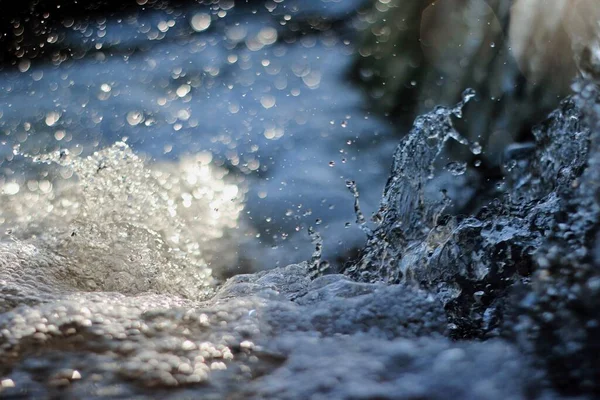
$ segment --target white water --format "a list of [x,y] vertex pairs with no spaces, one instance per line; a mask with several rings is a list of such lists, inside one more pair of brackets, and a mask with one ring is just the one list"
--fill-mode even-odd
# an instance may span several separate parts
[[22,252],[41,252],[48,261],[43,271],[38,268],[29,276],[22,270],[12,271],[32,283],[19,289],[46,286],[41,292],[66,291],[112,291],[128,294],[149,292],[174,294],[191,299],[201,299],[211,294],[214,283],[210,268],[219,268],[237,263],[237,253],[227,250],[234,240],[239,215],[243,208],[243,191],[226,171],[212,166],[209,155],[203,153],[176,163],[163,163],[159,165],[146,165],[123,141],[85,158],[69,155],[64,151],[36,157],[26,156],[30,163],[42,163],[41,180],[4,181],[1,197],[0,226],[3,237],[3,251],[7,256],[22,257]]

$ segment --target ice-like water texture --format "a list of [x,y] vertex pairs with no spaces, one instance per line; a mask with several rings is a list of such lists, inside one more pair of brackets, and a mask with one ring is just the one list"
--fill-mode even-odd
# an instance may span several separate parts
[[[360,262],[346,271],[357,280],[394,282],[414,282],[432,291],[444,305],[452,336],[462,338],[504,336],[516,341],[546,372],[553,385],[567,394],[600,393],[598,352],[600,332],[599,298],[600,288],[600,187],[600,90],[595,82],[582,81],[575,84],[575,95],[566,99],[547,119],[533,130],[534,143],[513,145],[506,150],[505,177],[497,191],[481,194],[484,206],[476,211],[464,209],[466,216],[431,219],[426,215],[438,213],[439,206],[420,199],[424,178],[405,178],[405,170],[414,166],[413,172],[423,177],[439,152],[436,147],[422,147],[421,140],[431,131],[452,132],[452,125],[444,124],[450,110],[438,110],[418,120],[408,137],[397,151],[391,176],[384,194],[381,223],[374,231]],[[405,154],[415,154],[419,159],[411,163]]]
[[[596,396],[600,393],[599,376],[600,362],[596,356],[600,347],[600,138],[600,88],[591,82],[578,82],[575,86],[576,95],[572,101],[582,110],[579,116],[582,123],[589,127],[585,148],[577,148],[572,135],[559,136],[561,124],[554,123],[549,128],[557,134],[552,137],[545,156],[539,158],[539,166],[556,177],[556,190],[562,200],[562,209],[542,248],[535,254],[539,269],[534,276],[531,291],[522,291],[512,326],[524,348],[537,355],[539,364],[547,368],[554,383],[564,391],[570,393],[590,392]],[[570,185],[560,184],[574,177]],[[557,154],[564,154],[563,162]],[[573,157],[571,162],[565,162],[569,157]]]
[[[476,94],[471,90],[466,90],[463,94],[463,100],[455,108],[438,107],[433,111],[417,118],[411,131],[395,151],[390,176],[385,187],[379,211],[374,218],[379,225],[370,239],[365,254],[360,262],[347,270],[349,274],[361,280],[396,282],[402,280],[404,274],[396,267],[396,263],[401,260],[410,246],[424,242],[426,237],[440,232],[438,219],[447,204],[445,196],[442,202],[433,201],[425,196],[425,186],[434,176],[435,162],[449,139],[454,139],[463,144],[469,144],[455,129],[452,122],[453,117],[462,118],[462,107]],[[434,232],[434,227],[438,227],[438,232]],[[442,238],[438,238],[434,241],[439,242]],[[357,220],[365,220],[359,216]]]
[[[567,199],[575,196],[582,202],[585,197],[573,192],[588,160],[590,130],[575,99],[569,98],[534,131],[535,144],[518,145],[508,149],[505,170],[506,176],[500,190],[480,195],[484,206],[477,210],[464,210],[464,215],[455,217],[441,215],[443,206],[425,197],[424,187],[446,138],[457,135],[451,121],[452,109],[440,108],[418,119],[406,139],[397,149],[391,173],[382,201],[382,210],[378,216],[380,223],[374,231],[360,261],[345,272],[360,281],[414,282],[433,291],[446,308],[454,337],[478,337],[498,334],[504,317],[506,296],[516,282],[527,282],[532,273],[539,268],[537,254],[547,241],[547,235],[563,222],[561,214],[568,211]],[[585,212],[582,218],[596,221],[594,215]],[[580,232],[569,240],[582,240],[585,236]]]
[[[1,228],[10,240],[1,245],[8,257],[27,257],[35,253],[48,260],[44,267],[37,266],[27,273],[11,270],[12,261],[0,268],[3,274],[28,276],[31,286],[46,285],[45,294],[60,291],[111,291],[128,294],[151,292],[170,293],[193,299],[203,298],[210,295],[214,284],[209,263],[221,266],[236,262],[235,253],[224,250],[232,241],[227,238],[238,225],[238,216],[242,208],[243,192],[223,170],[213,168],[207,155],[150,168],[122,141],[86,158],[71,156],[65,151],[33,157],[34,162],[48,163],[45,174],[58,175],[50,180],[5,183],[0,214]],[[9,279],[3,286],[2,292],[11,292],[15,298],[11,301],[2,298],[1,309],[19,301],[18,297],[23,288],[14,288]],[[20,191],[7,194],[7,188],[18,187]],[[34,298],[34,290],[28,296]]]

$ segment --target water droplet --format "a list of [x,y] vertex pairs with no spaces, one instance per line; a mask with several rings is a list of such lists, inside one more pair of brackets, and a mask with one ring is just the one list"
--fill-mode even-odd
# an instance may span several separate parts
[[131,126],[135,126],[144,121],[144,116],[142,112],[138,111],[130,111],[127,115],[126,117],[127,121]]
[[475,155],[480,155],[482,152],[482,146],[478,143],[480,142],[474,142],[470,144],[470,151]]
[[179,86],[176,91],[177,96],[181,98],[185,97],[191,90],[191,86],[187,84],[185,84],[180,86]]
[[463,162],[450,162],[450,163],[446,165],[446,168],[452,175],[457,176],[463,175],[466,172],[467,168],[467,164]]
[[476,96],[476,92],[475,90],[471,88],[468,88],[464,90],[462,94],[462,100],[464,104],[468,103],[472,98]]
[[515,160],[510,160],[504,164],[504,166],[505,170],[509,172],[513,170],[517,165],[517,161]]
[[[462,118],[463,116],[463,109],[466,104],[474,97],[475,97],[476,93],[474,89],[469,88],[462,92],[462,101],[457,104],[452,110],[452,113],[458,118]],[[438,112],[444,113],[444,109],[438,109]]]
[[198,32],[199,32],[203,31],[209,28],[211,24],[211,18],[209,14],[203,13],[196,13],[192,18],[190,22],[191,28]]
[[14,182],[8,182],[3,185],[2,190],[3,193],[9,195],[16,195],[20,190],[20,186],[18,183]]
[[276,42],[277,40],[278,35],[277,30],[271,27],[265,27],[260,30],[257,36],[258,41],[262,44],[265,45],[270,45]]
[[112,88],[109,84],[105,83],[103,84],[102,84],[100,88],[102,92],[107,93],[111,92]]
[[275,106],[276,102],[276,98],[272,95],[265,95],[261,97],[260,102],[262,106],[266,109],[269,109]]
[[30,69],[31,63],[28,59],[24,59],[20,61],[18,67],[20,72],[26,72]]
[[360,197],[358,189],[355,181],[351,180],[346,180],[345,182],[346,186],[350,191],[353,195],[354,199],[354,209],[356,217],[356,222],[361,230],[368,236],[366,237],[371,237],[372,233],[370,229],[366,224],[366,220],[360,206]]
[[50,126],[54,126],[59,120],[61,116],[60,113],[56,112],[52,111],[54,112],[49,112],[46,116],[45,121],[46,125]]
[[0,381],[0,387],[5,388],[14,388],[15,386],[15,384],[13,380],[8,378]]

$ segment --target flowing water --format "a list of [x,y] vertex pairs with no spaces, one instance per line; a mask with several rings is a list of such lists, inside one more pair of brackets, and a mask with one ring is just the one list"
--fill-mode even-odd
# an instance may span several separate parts
[[[356,52],[352,31],[368,23],[354,1],[294,1],[236,5],[230,0],[206,6],[145,10],[83,22],[66,19],[47,42],[70,44],[71,57],[55,54],[48,60],[25,60],[0,72],[0,357],[0,394],[13,398],[397,398],[533,398],[558,398],[544,379],[554,379],[555,389],[567,382],[594,391],[598,329],[597,251],[589,251],[598,241],[598,86],[579,81],[575,93],[533,131],[534,142],[511,145],[506,151],[501,177],[489,187],[481,184],[477,160],[471,164],[449,156],[446,143],[453,140],[477,157],[485,149],[459,134],[464,108],[476,94],[468,88],[456,107],[438,107],[418,118],[402,141],[385,119],[367,113],[361,92],[345,78]],[[351,264],[347,254],[361,247],[359,258]]]
[[69,44],[73,57],[48,60],[22,60],[16,69],[7,67],[0,75],[0,125],[2,185],[6,194],[28,191],[27,180],[44,180],[45,171],[14,160],[13,147],[19,145],[20,152],[35,155],[67,148],[73,156],[85,156],[123,140],[149,165],[175,163],[178,159],[200,157],[210,160],[211,167],[227,168],[245,188],[244,209],[239,216],[238,239],[228,244],[239,259],[224,266],[239,268],[262,269],[304,260],[313,251],[307,227],[318,224],[325,244],[324,253],[336,263],[365,240],[357,228],[345,226],[354,219],[344,182],[349,178],[368,182],[370,191],[363,198],[364,206],[374,208],[385,180],[388,161],[394,145],[389,124],[365,111],[363,94],[346,77],[356,51],[353,29],[365,23],[356,13],[361,2],[320,1],[275,3],[269,8],[261,3],[236,6],[226,1],[216,5],[157,10],[140,10],[112,17],[96,17],[85,23],[65,20],[49,40]]

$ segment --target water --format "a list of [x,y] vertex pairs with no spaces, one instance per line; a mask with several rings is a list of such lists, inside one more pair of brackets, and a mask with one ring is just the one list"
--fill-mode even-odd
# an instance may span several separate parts
[[[2,151],[0,192],[0,393],[34,397],[287,398],[411,397],[442,398],[451,392],[465,398],[556,398],[527,366],[522,353],[544,367],[558,383],[595,389],[598,308],[597,252],[591,246],[598,243],[598,86],[580,83],[575,97],[567,100],[533,133],[534,142],[507,147],[501,176],[482,186],[478,173],[445,148],[452,140],[479,156],[484,149],[459,134],[464,107],[476,94],[468,89],[455,107],[438,107],[418,118],[398,147],[385,123],[363,111],[361,96],[342,75],[354,55],[350,28],[365,22],[346,15],[348,2],[268,2],[264,10],[224,1],[210,7],[145,12],[133,17],[100,18],[90,25],[72,24],[48,40],[73,42],[73,60],[20,60],[16,71],[2,71]],[[343,264],[345,253],[362,242],[367,241],[357,263]],[[302,17],[305,7],[324,12],[329,20]],[[454,342],[445,337],[496,340]],[[299,259],[308,261],[279,268],[271,267]],[[302,24],[311,25],[315,31],[300,33]],[[342,264],[346,275],[335,274]]]
[[43,163],[45,180],[29,180],[21,185],[15,182],[5,183],[1,198],[3,207],[0,213],[0,230],[3,234],[3,241],[45,249],[55,260],[48,270],[32,274],[73,291],[107,291],[131,294],[150,292],[169,293],[196,300],[208,297],[216,284],[210,270],[237,262],[237,257],[227,252],[228,244],[233,242],[240,224],[239,217],[243,208],[244,190],[227,171],[210,165],[210,158],[200,155],[176,163],[148,166],[123,141],[84,158],[59,151],[45,155],[24,157],[34,163]]
[[[229,170],[247,189],[240,218],[248,227],[232,245],[240,255],[227,268],[262,269],[304,260],[310,256],[313,247],[306,229],[318,217],[324,221],[319,227],[324,241],[324,257],[332,261],[363,244],[364,238],[359,229],[344,229],[345,223],[355,219],[344,183],[347,178],[367,182],[363,187],[363,208],[373,210],[385,181],[389,155],[394,144],[389,123],[365,112],[362,93],[345,78],[356,52],[351,28],[362,22],[351,14],[361,2],[332,1],[288,2],[267,7],[261,4],[236,6],[222,1],[218,6],[197,6],[179,9],[138,11],[131,15],[100,18],[84,24],[65,21],[52,40],[70,44],[74,57],[46,62],[34,59],[19,64],[20,70],[6,69],[0,73],[1,133],[0,162],[4,184],[37,180],[40,169],[27,166],[13,156],[12,147],[19,144],[21,152],[35,155],[68,148],[73,156],[88,155],[125,138],[131,149],[149,165],[175,163],[180,159],[204,154],[211,158],[211,165]],[[309,22],[304,18],[317,12],[331,21],[343,21],[334,29],[312,29],[307,36],[296,31]]]
[[[124,141],[84,158],[62,150],[35,156],[14,147],[12,159],[40,167],[44,180],[27,180],[25,191],[17,181],[4,184],[6,239],[0,245],[1,296],[3,311],[0,319],[1,390],[9,395],[23,392],[33,396],[86,393],[98,397],[209,395],[248,397],[285,390],[292,399],[300,393],[338,393],[347,387],[327,380],[333,374],[345,376],[360,365],[360,376],[368,377],[360,387],[374,394],[381,389],[382,365],[402,366],[393,376],[413,376],[435,393],[448,382],[468,398],[472,390],[494,393],[496,398],[523,397],[528,387],[540,387],[536,373],[528,370],[511,343],[491,340],[480,343],[452,343],[442,336],[448,334],[458,338],[497,336],[500,326],[509,334],[522,335],[520,346],[541,364],[547,359],[531,350],[533,344],[548,346],[556,358],[583,360],[593,369],[596,361],[577,351],[565,354],[564,347],[578,349],[593,346],[597,325],[581,323],[579,307],[555,313],[556,281],[561,289],[559,301],[571,301],[582,295],[581,286],[597,291],[595,272],[580,263],[586,259],[586,240],[597,226],[597,150],[597,131],[588,126],[596,121],[597,87],[587,87],[594,95],[593,100],[569,99],[534,131],[535,144],[509,150],[511,157],[523,161],[523,168],[512,168],[506,192],[469,217],[444,215],[450,200],[444,191],[441,202],[427,195],[425,186],[439,187],[437,163],[449,138],[471,146],[453,127],[457,108],[440,107],[416,120],[410,134],[399,144],[373,230],[362,213],[356,183],[348,179],[346,185],[354,197],[356,220],[370,239],[360,262],[345,271],[355,279],[330,273],[322,254],[322,236],[311,227],[307,230],[315,250],[309,262],[248,275],[238,275],[216,288],[205,259],[208,248],[194,241],[202,234],[188,231],[192,215],[207,223],[213,201],[229,201],[229,212],[201,232],[217,232],[215,245],[232,242],[218,237],[234,229],[244,190],[226,170],[212,165],[207,154],[161,166],[147,165]],[[538,327],[551,325],[557,316],[581,334],[576,338],[559,332],[558,342],[549,341]],[[519,293],[510,291],[517,281],[527,294],[519,323],[511,322],[508,306],[517,307]],[[307,369],[306,381],[298,387],[283,378]],[[478,372],[492,385],[483,389],[464,378]],[[507,374],[528,378],[517,385],[505,386]],[[585,314],[597,309],[593,303],[583,303]],[[561,223],[555,216],[568,215],[572,224]],[[575,251],[561,252],[556,246],[569,246]],[[561,374],[562,367],[549,366],[552,373]],[[580,279],[584,285],[570,285],[571,279]],[[466,373],[455,375],[457,364]],[[219,186],[221,191],[205,192]]]
[[[566,292],[576,292],[578,285],[569,286],[573,275],[577,275],[590,254],[589,229],[597,225],[597,202],[592,194],[597,188],[594,147],[596,138],[598,90],[594,84],[584,83],[576,87],[578,94],[565,100],[545,121],[533,129],[534,142],[511,145],[505,150],[503,175],[494,189],[478,188],[477,201],[458,215],[447,212],[455,194],[443,190],[441,198],[432,196],[428,187],[440,189],[444,173],[439,163],[447,139],[454,138],[477,154],[478,146],[467,142],[456,132],[453,116],[461,115],[462,102],[456,109],[441,107],[418,118],[409,134],[398,146],[378,214],[377,223],[358,262],[346,268],[345,273],[354,279],[365,282],[412,283],[428,288],[444,306],[448,316],[450,334],[457,338],[487,337],[497,335],[501,329],[536,331],[536,320],[543,311],[528,306],[520,310],[531,314],[531,319],[523,327],[510,318],[517,315],[505,295],[512,293],[526,294],[530,289],[537,293],[545,307],[554,311],[541,316],[549,325],[556,311],[550,292],[548,298],[538,292],[538,284],[552,291],[548,269],[553,269],[557,280]],[[465,164],[452,160],[445,168],[453,181],[470,174]],[[572,338],[566,333],[555,350],[557,356]],[[541,335],[538,345],[547,346],[548,337]],[[591,332],[580,335],[579,342],[596,334]],[[582,274],[577,280],[593,279],[591,271],[589,275]],[[562,253],[558,246],[567,246],[573,250]],[[567,312],[566,320],[578,319]],[[575,322],[572,329],[582,330]]]
[[[450,203],[445,190],[441,192],[442,196],[441,200],[429,196],[426,190],[428,186],[440,190],[443,186],[433,180],[436,175],[436,162],[442,153],[447,141],[452,139],[464,145],[469,145],[468,141],[460,135],[453,125],[452,116],[462,118],[462,109],[476,94],[468,88],[463,95],[463,100],[453,108],[439,107],[429,113],[417,118],[412,129],[395,151],[391,170],[378,211],[374,219],[379,223],[374,233],[367,232],[369,243],[361,261],[346,270],[350,275],[362,280],[371,281],[385,280],[392,283],[406,279],[407,273],[397,266],[413,245],[421,246],[439,223],[438,219]],[[349,187],[354,188],[357,223],[362,226],[365,221],[358,205],[358,194],[352,181]],[[458,174],[457,167],[450,171],[452,175],[464,175],[467,166],[457,162],[452,162],[461,166]],[[413,260],[408,260],[409,267]]]

